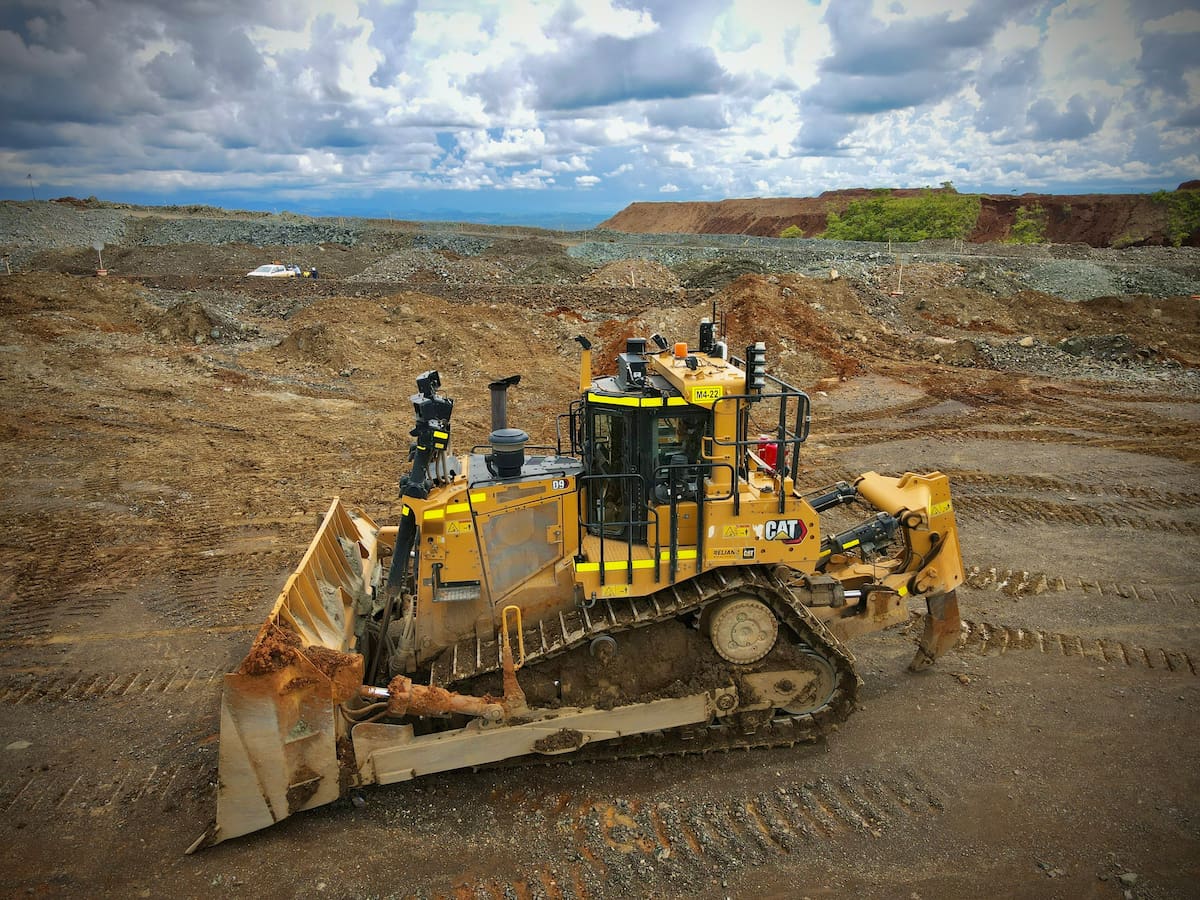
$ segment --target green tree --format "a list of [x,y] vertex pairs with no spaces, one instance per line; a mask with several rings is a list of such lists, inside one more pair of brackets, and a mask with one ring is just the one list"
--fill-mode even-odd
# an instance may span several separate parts
[[979,215],[980,201],[978,195],[964,195],[953,192],[928,189],[913,197],[897,197],[879,193],[867,199],[852,202],[842,214],[832,210],[827,216],[827,227],[822,237],[841,240],[882,241],[894,240],[908,242],[939,238],[946,239],[964,239],[974,227]]
[[793,239],[803,237],[803,232],[797,225],[793,224],[788,226],[780,232],[779,237],[786,239]]
[[1167,237],[1172,245],[1179,246],[1200,228],[1200,191],[1192,190],[1177,190],[1173,192],[1159,191],[1151,196],[1154,202],[1166,205],[1168,214]]
[[1045,231],[1046,225],[1046,216],[1044,208],[1038,203],[1034,203],[1031,207],[1019,206],[1015,213],[1014,223],[1005,242],[1023,244],[1044,243],[1046,239]]

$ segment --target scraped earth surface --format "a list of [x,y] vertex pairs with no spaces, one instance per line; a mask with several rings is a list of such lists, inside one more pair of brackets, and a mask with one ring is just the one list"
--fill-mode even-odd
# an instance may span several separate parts
[[[109,249],[122,275],[84,278],[90,250],[44,247],[0,283],[0,542],[0,866],[10,895],[509,897],[1194,897],[1200,878],[1200,479],[1200,299],[1153,285],[1196,284],[1195,251],[1103,264],[1140,275],[1136,292],[1034,291],[1021,276],[1055,255],[1011,269],[975,258],[908,261],[830,258],[800,273],[660,256],[570,254],[573,239],[521,232],[449,233],[433,250],[393,227],[393,242],[262,247],[186,243]],[[397,518],[396,480],[405,464],[414,376],[436,367],[455,405],[455,446],[481,444],[488,433],[488,380],[521,372],[508,418],[545,444],[578,387],[576,333],[593,338],[601,370],[631,333],[691,341],[714,300],[727,320],[732,348],[765,339],[773,372],[812,393],[814,417],[800,481],[814,488],[867,471],[940,470],[950,474],[970,582],[959,591],[965,621],[961,645],[921,676],[905,673],[915,634],[898,628],[853,643],[864,685],[859,710],[820,744],[788,750],[463,772],[367,791],[365,807],[342,801],[191,857],[182,854],[214,814],[220,675],[234,671],[333,495],[360,506],[379,522]],[[320,280],[248,281],[237,275],[281,251],[324,268]]]

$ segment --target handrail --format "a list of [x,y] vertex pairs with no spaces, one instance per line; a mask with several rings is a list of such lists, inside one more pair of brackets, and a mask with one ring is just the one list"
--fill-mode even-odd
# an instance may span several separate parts
[[[594,526],[599,526],[600,551],[599,568],[601,586],[606,582],[606,563],[605,552],[606,544],[605,529],[609,526],[619,527],[625,530],[627,551],[626,561],[627,583],[633,583],[633,531],[635,527],[645,526],[648,534],[652,528],[655,534],[654,547],[655,582],[660,581],[660,543],[658,539],[658,513],[645,502],[643,478],[637,473],[580,475],[577,505],[579,536],[579,546],[582,552],[584,530]],[[584,509],[584,487],[593,483],[622,480],[634,482],[637,487],[636,492],[627,492],[625,502],[626,520],[606,520],[603,504],[598,505],[600,515],[598,521],[591,518],[592,492],[588,491],[588,509]],[[641,507],[645,509],[648,519],[634,519],[635,493]],[[645,545],[649,547],[649,539]]]
[[[768,379],[781,386],[782,390],[776,392],[725,396],[714,401],[713,406],[714,412],[721,403],[733,402],[735,406],[736,433],[733,440],[721,440],[714,435],[707,437],[713,447],[733,447],[735,458],[738,462],[732,481],[734,488],[734,515],[740,513],[740,492],[735,489],[741,478],[746,455],[758,444],[760,438],[750,436],[747,430],[749,404],[762,404],[772,401],[778,402],[778,419],[775,433],[770,436],[778,446],[775,471],[781,480],[798,469],[800,446],[807,438],[811,422],[811,402],[807,394],[792,387],[768,374]],[[779,512],[785,511],[786,492],[778,490]],[[794,416],[790,414],[795,400]]]

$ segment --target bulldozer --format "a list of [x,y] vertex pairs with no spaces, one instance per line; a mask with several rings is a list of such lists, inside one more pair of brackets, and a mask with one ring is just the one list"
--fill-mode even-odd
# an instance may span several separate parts
[[[592,378],[591,343],[580,335],[580,395],[555,422],[555,445],[538,445],[507,421],[507,394],[521,376],[493,380],[489,441],[460,456],[451,451],[453,408],[436,369],[417,376],[408,470],[399,481],[400,513],[395,524],[380,524],[335,498],[298,567],[289,578],[238,670],[223,677],[216,818],[188,852],[270,826],[295,813],[384,785],[450,770],[568,759],[605,759],[799,744],[827,736],[852,712],[860,684],[847,640],[911,620],[910,602],[924,601],[924,624],[910,669],[925,669],[958,640],[961,625],[955,591],[965,577],[948,478],[939,472],[891,477],[872,472],[816,490],[800,490],[795,481],[811,423],[811,398],[768,372],[764,343],[750,344],[739,359],[706,317],[694,347],[659,336],[628,339],[611,375]],[[871,512],[839,531],[822,528],[822,518],[845,518],[858,504]]]

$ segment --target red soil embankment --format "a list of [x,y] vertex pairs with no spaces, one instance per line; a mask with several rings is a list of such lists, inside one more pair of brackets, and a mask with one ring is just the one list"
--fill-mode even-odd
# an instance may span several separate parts
[[[1025,194],[1019,195],[980,195],[981,209],[975,227],[966,239],[972,242],[1000,241],[1009,236],[1018,209],[1040,206],[1044,215],[1046,240],[1055,243],[1084,243],[1099,247],[1167,244],[1167,205],[1155,202],[1149,194],[1091,194],[1071,195]],[[649,233],[742,234],[776,237],[787,227],[796,225],[806,237],[817,237],[825,230],[828,212],[842,212],[853,202],[873,195],[870,189],[827,191],[814,198],[764,198],[734,199],[715,202],[638,202],[630,205],[600,226],[626,232]],[[896,189],[889,192],[892,197],[920,195],[922,189]],[[1185,243],[1195,245],[1200,239],[1200,234],[1194,234]]]

